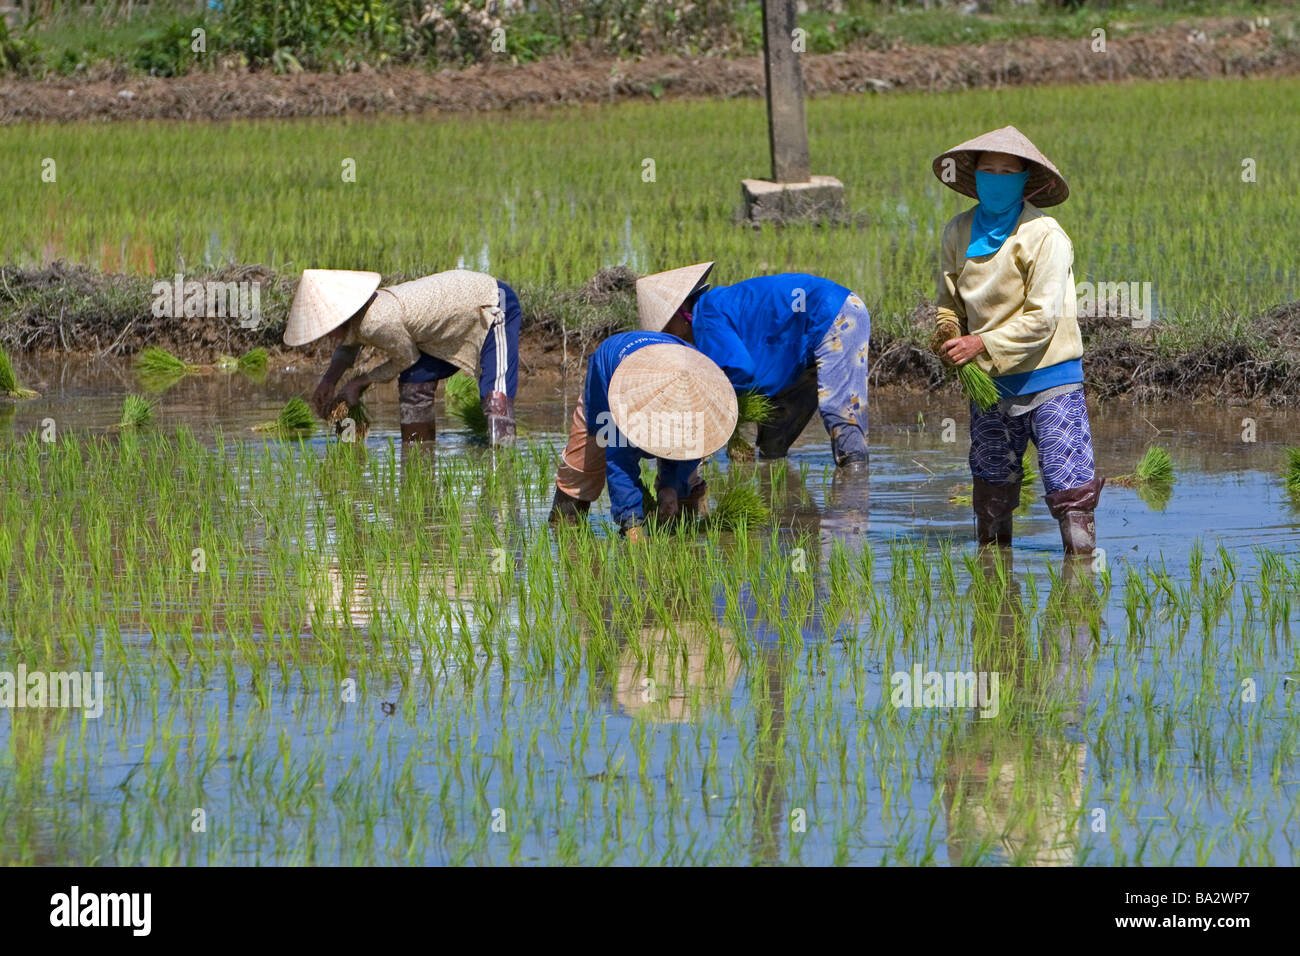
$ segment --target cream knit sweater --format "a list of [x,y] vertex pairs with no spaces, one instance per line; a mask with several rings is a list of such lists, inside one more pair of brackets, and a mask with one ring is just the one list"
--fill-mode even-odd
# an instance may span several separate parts
[[1025,201],[1018,223],[1001,248],[991,255],[967,259],[965,251],[970,241],[974,207],[951,219],[942,235],[936,323],[955,322],[965,334],[980,335],[987,353],[974,359],[987,373],[998,376],[1027,372],[1082,357],[1083,347],[1077,319],[1072,242],[1054,218]]
[[359,321],[353,319],[342,344],[349,347],[372,346],[387,354],[389,360],[366,374],[375,382],[388,382],[418,360],[421,352],[450,362],[476,378],[480,370],[482,345],[493,323],[499,315],[497,280],[490,275],[466,270],[451,270],[381,289]]

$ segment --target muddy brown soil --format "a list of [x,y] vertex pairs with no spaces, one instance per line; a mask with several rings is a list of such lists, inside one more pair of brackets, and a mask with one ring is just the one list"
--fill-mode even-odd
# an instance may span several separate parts
[[[0,122],[153,119],[199,120],[208,119],[318,117],[351,114],[459,113],[644,99],[757,97],[763,94],[762,58],[654,56],[636,60],[554,58],[533,64],[484,64],[433,73],[416,67],[338,74],[205,73],[175,78],[147,78],[124,73],[99,79],[5,80],[0,83]],[[1300,44],[1275,37],[1268,28],[1256,29],[1246,19],[1220,19],[1125,37],[1110,37],[1105,54],[1093,52],[1089,39],[1033,38],[975,46],[934,47],[914,46],[803,56],[803,69],[810,94],[951,90],[985,87],[1300,73]]]
[[[60,262],[38,270],[0,266],[0,345],[17,357],[55,354],[87,359],[130,357],[148,345],[159,345],[194,363],[212,363],[220,353],[237,355],[257,345],[269,349],[272,370],[328,363],[327,345],[285,351],[280,335],[296,279],[259,266],[236,267],[193,279],[261,281],[264,325],[246,330],[230,319],[155,317],[151,310],[151,278],[105,273]],[[1146,402],[1172,401],[1300,407],[1300,302],[1292,302],[1242,324],[1231,339],[1197,343],[1157,323],[1142,329],[1125,317],[1080,317],[1089,387],[1098,398]],[[567,376],[581,380],[584,356],[604,337],[634,324],[634,274],[624,267],[601,271],[578,290],[519,290],[524,311],[521,341],[521,375],[555,383]],[[923,346],[933,328],[934,304],[922,302],[896,329],[881,321],[872,332],[871,386],[913,391],[954,388],[951,373]],[[385,277],[390,283],[409,277],[397,275]]]

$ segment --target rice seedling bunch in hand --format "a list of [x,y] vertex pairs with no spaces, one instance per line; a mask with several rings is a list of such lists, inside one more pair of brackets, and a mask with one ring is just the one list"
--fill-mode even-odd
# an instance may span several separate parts
[[315,420],[311,410],[303,398],[295,396],[288,401],[276,420],[255,425],[252,430],[263,432],[273,432],[284,438],[304,437],[315,430]]
[[751,391],[737,394],[738,415],[736,426],[727,444],[727,450],[729,457],[740,460],[752,460],[755,455],[755,448],[741,435],[741,427],[747,423],[762,424],[770,420],[775,412],[775,406],[771,399],[757,392]]
[[346,429],[345,420],[351,419],[354,430],[354,437],[358,440],[364,440],[367,434],[370,421],[367,408],[362,401],[353,406],[348,406],[346,402],[338,402],[328,417],[329,423],[334,425],[336,434],[341,436]]
[[0,347],[0,396],[17,399],[28,399],[37,397],[38,393],[31,389],[21,386],[18,382],[10,358],[5,350]]
[[974,402],[981,412],[987,412],[1001,397],[990,375],[972,361],[956,367],[957,376],[964,392],[970,400]]
[[458,372],[449,379],[446,386],[446,406],[449,414],[478,439],[486,442],[488,438],[488,421],[482,407],[478,383],[468,375]]

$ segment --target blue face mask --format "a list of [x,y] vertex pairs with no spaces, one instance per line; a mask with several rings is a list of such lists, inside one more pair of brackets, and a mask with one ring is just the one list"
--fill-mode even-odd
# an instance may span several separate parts
[[967,249],[967,256],[972,257],[990,254],[1000,249],[1018,222],[1023,203],[1023,191],[1029,175],[1028,170],[1009,174],[995,174],[976,170],[975,175],[975,185],[979,203],[972,221],[971,240]]

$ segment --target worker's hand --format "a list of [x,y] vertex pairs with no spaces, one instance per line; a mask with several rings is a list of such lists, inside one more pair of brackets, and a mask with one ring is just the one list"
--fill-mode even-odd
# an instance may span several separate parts
[[350,408],[360,403],[362,394],[370,383],[360,376],[348,382],[338,393],[338,400],[345,402]]
[[637,525],[631,527],[626,530],[625,535],[626,540],[630,543],[639,544],[645,540],[644,533],[641,526]]
[[984,343],[979,335],[968,335],[952,339],[944,344],[942,357],[950,364],[954,366],[963,365],[985,351]]
[[312,395],[311,402],[313,408],[321,419],[327,418],[336,402],[334,401],[336,382],[327,374],[321,379]]
[[658,488],[657,509],[658,519],[662,522],[667,522],[677,517],[680,509],[678,496],[676,490],[670,487]]

